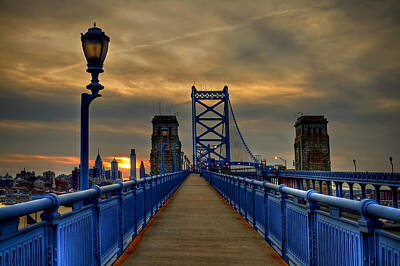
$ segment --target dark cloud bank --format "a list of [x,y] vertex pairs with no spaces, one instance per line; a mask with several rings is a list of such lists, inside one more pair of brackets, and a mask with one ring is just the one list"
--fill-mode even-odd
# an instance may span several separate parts
[[[50,156],[79,156],[79,96],[89,80],[80,46],[79,33],[85,31],[94,20],[111,38],[110,51],[105,63],[105,73],[99,78],[105,87],[102,98],[93,103],[91,111],[91,153],[93,158],[99,146],[104,156],[127,156],[132,146],[136,148],[140,158],[148,158],[150,150],[151,118],[156,113],[160,101],[164,113],[179,113],[180,133],[185,152],[191,153],[191,125],[190,88],[194,81],[199,88],[220,89],[228,83],[232,103],[240,126],[251,149],[272,161],[275,154],[280,154],[289,160],[293,159],[294,116],[297,112],[326,115],[329,121],[333,170],[352,170],[352,158],[357,158],[359,170],[384,171],[389,170],[388,157],[393,155],[396,169],[400,169],[400,83],[399,18],[400,4],[396,1],[332,1],[328,2],[312,1],[185,1],[40,1],[0,1],[0,160],[0,173],[13,172],[24,166],[41,172],[45,167],[26,162],[22,164],[2,161],[9,154],[40,154]],[[51,168],[61,172],[68,172],[72,166],[52,164]]]

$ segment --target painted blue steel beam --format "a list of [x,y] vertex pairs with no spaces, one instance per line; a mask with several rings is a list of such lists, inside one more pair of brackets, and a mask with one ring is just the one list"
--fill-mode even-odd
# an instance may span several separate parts
[[[230,149],[229,126],[229,100],[228,87],[225,86],[222,91],[198,91],[195,86],[192,86],[192,118],[193,152],[193,160],[195,169],[199,171],[200,165],[204,160],[204,159],[213,155],[223,162],[230,162]],[[199,105],[206,109],[197,115],[197,107]],[[211,121],[217,123],[211,126],[201,121]],[[223,114],[216,109],[223,104]],[[205,131],[200,134],[197,133],[201,126]],[[210,147],[209,142],[212,142],[217,147]],[[213,101],[218,100],[212,104],[207,104],[207,101]],[[221,151],[222,145],[225,149],[225,153]],[[221,129],[222,134],[217,131]]]
[[[57,196],[49,193],[40,199],[0,208],[0,265],[110,265],[117,259],[161,207],[184,180],[190,171],[182,171],[152,177],[144,179],[118,183],[101,187],[96,186],[87,190]],[[42,221],[23,229],[19,230],[19,217],[43,210],[41,215]],[[62,205],[72,206],[72,211],[65,214],[58,213],[58,208]]]
[[[240,177],[206,171],[202,171],[202,176],[230,203],[269,244],[291,265],[400,265],[400,235],[382,229],[383,221],[387,220],[400,223],[400,210],[379,205],[373,200],[366,199],[361,201],[357,201],[319,194],[313,190],[304,191],[290,188],[285,185],[278,185]],[[345,210],[358,212],[360,216],[359,220],[350,220],[341,216],[341,211],[336,210]],[[330,207],[331,213],[319,210],[320,204]]]

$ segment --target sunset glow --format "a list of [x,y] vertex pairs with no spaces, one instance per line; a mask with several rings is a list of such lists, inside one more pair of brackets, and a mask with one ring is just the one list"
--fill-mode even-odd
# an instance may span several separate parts
[[[293,143],[295,114],[324,115],[329,120],[328,131],[331,138],[332,170],[353,170],[353,158],[357,157],[357,168],[366,171],[387,171],[389,167],[389,155],[393,157],[395,166],[399,166],[400,151],[398,143],[400,114],[399,66],[400,56],[398,47],[400,30],[397,19],[397,2],[376,1],[354,5],[352,1],[334,2],[308,1],[306,5],[300,1],[250,1],[244,5],[239,1],[213,1],[209,4],[193,1],[162,1],[160,6],[148,1],[127,1],[105,2],[100,5],[89,1],[80,1],[79,9],[68,1],[50,1],[44,0],[35,5],[25,5],[17,1],[3,1],[0,10],[0,32],[4,37],[0,51],[1,105],[0,130],[0,175],[7,173],[14,175],[24,168],[41,173],[47,170],[68,174],[79,165],[80,147],[80,96],[90,81],[79,33],[84,32],[92,25],[87,16],[96,14],[96,22],[112,40],[100,79],[104,89],[90,111],[90,167],[92,167],[99,147],[105,168],[111,169],[110,161],[115,157],[124,176],[129,176],[130,164],[129,155],[132,148],[136,149],[138,169],[142,160],[148,170],[151,149],[152,117],[159,113],[179,114],[179,136],[185,155],[192,157],[192,124],[190,89],[194,83],[199,90],[217,90],[228,84],[232,104],[239,126],[251,151],[273,161],[275,153],[290,161],[294,158]],[[191,23],[183,23],[185,15],[191,18]],[[200,18],[197,14],[207,14],[207,19]]]

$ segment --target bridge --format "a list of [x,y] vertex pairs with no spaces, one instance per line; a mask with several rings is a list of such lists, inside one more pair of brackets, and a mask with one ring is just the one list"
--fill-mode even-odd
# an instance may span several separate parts
[[[400,213],[397,196],[400,179],[399,173],[360,173],[317,171],[295,171],[283,170],[262,164],[251,151],[239,129],[229,98],[228,87],[220,91],[202,91],[192,88],[193,135],[194,172],[188,170],[149,177],[144,179],[127,181],[58,196],[49,194],[40,199],[0,208],[0,265],[199,265],[209,264],[228,265],[235,264],[256,265],[400,265]],[[383,187],[388,187],[391,193],[390,206],[384,206],[380,194]],[[34,224],[22,226],[22,218],[38,212],[41,216]],[[362,193],[358,197],[354,194],[358,187]]]

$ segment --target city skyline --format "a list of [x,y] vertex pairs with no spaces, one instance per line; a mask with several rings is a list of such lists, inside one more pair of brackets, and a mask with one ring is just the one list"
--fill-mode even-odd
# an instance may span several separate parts
[[[0,2],[0,33],[3,37],[0,46],[0,175],[15,174],[24,168],[39,173],[48,170],[66,174],[79,165],[80,129],[80,95],[90,80],[82,50],[79,33],[85,32],[95,21],[111,38],[109,51],[100,80],[105,87],[100,98],[91,107],[90,120],[90,166],[93,167],[99,146],[104,161],[110,163],[114,156],[129,159],[130,148],[136,148],[138,168],[143,159],[148,172],[151,144],[151,118],[160,111],[164,114],[178,113],[179,132],[183,150],[191,159],[192,152],[190,87],[195,84],[198,89],[222,89],[224,85],[229,85],[230,97],[241,130],[252,151],[267,159],[268,164],[279,163],[272,158],[277,155],[287,159],[289,167],[294,157],[294,124],[298,111],[308,115],[323,115],[327,117],[331,151],[332,170],[353,171],[353,159],[357,160],[357,171],[390,171],[389,156],[393,157],[395,172],[400,170],[400,97],[399,4],[395,1],[342,3],[344,2],[292,1],[282,3],[214,1],[188,2],[175,1],[136,3],[83,1],[67,2],[42,1],[38,3]],[[124,168],[123,177],[129,176],[129,169]]]

